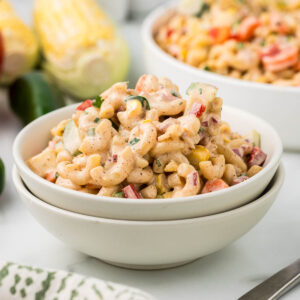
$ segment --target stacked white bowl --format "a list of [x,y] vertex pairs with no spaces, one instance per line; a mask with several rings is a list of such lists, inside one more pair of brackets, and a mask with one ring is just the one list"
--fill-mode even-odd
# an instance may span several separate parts
[[26,164],[26,160],[44,149],[50,139],[50,129],[60,121],[70,117],[76,106],[72,105],[50,113],[32,122],[19,133],[14,143],[13,150],[15,165],[13,172],[13,178],[17,191],[29,210],[42,226],[59,239],[78,250],[112,264],[132,268],[150,269],[171,267],[183,264],[219,250],[236,240],[251,229],[265,214],[272,204],[283,182],[284,173],[280,163],[282,148],[280,138],[274,129],[263,120],[245,112],[225,106],[222,112],[222,118],[230,124],[233,130],[237,130],[242,134],[257,129],[261,134],[261,148],[267,155],[267,159],[261,172],[242,183],[224,190],[185,198],[165,199],[132,199],[103,197],[66,189],[49,182],[32,172]]

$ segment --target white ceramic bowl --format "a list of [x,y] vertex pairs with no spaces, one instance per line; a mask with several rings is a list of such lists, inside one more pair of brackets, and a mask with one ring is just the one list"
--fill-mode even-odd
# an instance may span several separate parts
[[50,205],[37,198],[27,190],[15,168],[13,170],[13,181],[20,196],[32,214],[42,226],[55,236],[73,248],[107,262],[124,267],[150,269],[170,267],[183,264],[219,250],[236,240],[251,229],[266,213],[275,199],[283,182],[284,174],[282,166],[280,166],[268,188],[260,198],[242,207],[227,212],[205,217],[191,219],[167,221],[136,221],[116,220],[92,217],[63,210]]
[[13,147],[14,160],[22,178],[32,193],[50,204],[67,210],[92,216],[129,220],[160,220],[181,219],[208,215],[228,210],[242,205],[254,199],[261,194],[273,176],[279,164],[282,151],[282,145],[279,137],[272,127],[262,120],[250,114],[228,107],[224,107],[222,113],[225,120],[229,121],[233,129],[245,134],[256,128],[261,133],[262,149],[268,154],[263,170],[253,177],[240,184],[218,192],[177,199],[127,199],[97,196],[67,189],[49,182],[32,172],[24,161],[38,153],[47,146],[50,136],[50,129],[60,121],[64,119],[69,118],[77,105],[76,104],[52,112],[32,122],[21,131],[16,138]]
[[144,22],[142,30],[142,35],[147,72],[159,76],[165,76],[170,78],[179,86],[182,91],[185,91],[191,82],[199,81],[212,84],[218,87],[221,97],[225,100],[225,104],[237,107],[261,117],[271,123],[278,132],[282,139],[285,149],[295,149],[300,150],[300,120],[299,116],[300,106],[300,87],[281,87],[236,79],[197,69],[174,58],[162,50],[156,43],[153,38],[153,34],[161,24],[163,24],[172,14],[172,9],[176,5],[172,3],[168,3],[151,12]]

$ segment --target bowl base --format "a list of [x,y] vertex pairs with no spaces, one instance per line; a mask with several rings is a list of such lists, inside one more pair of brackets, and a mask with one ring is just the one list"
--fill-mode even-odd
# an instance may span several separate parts
[[148,265],[127,264],[120,263],[107,260],[101,260],[104,262],[112,265],[115,266],[128,269],[143,270],[151,270],[168,269],[177,267],[182,266],[189,263],[193,262],[199,258],[195,258],[197,259],[188,260],[180,262],[173,263],[167,264]]

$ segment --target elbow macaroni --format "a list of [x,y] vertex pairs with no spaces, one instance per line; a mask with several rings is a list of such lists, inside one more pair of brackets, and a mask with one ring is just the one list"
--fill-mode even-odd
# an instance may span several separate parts
[[[240,176],[253,176],[261,170],[263,162],[254,155],[261,149],[254,147],[248,137],[232,132],[229,125],[221,120],[222,99],[216,97],[216,88],[198,83],[189,91],[187,101],[179,95],[177,86],[165,78],[159,79],[152,75],[143,75],[139,80],[135,89],[127,89],[127,83],[118,83],[102,94],[99,102],[88,100],[79,106],[71,120],[63,120],[51,130],[53,137],[46,149],[28,160],[29,167],[40,176],[63,187],[100,196],[119,197],[134,197],[155,198],[184,197],[200,194],[208,181],[216,179],[224,181],[224,187],[233,185]],[[248,171],[248,160],[251,160],[251,167]],[[71,153],[68,149],[77,150]]]
[[299,16],[300,10],[299,1],[291,0],[280,1],[276,0],[245,0],[241,1],[223,0],[205,0],[199,2],[198,11],[194,11],[195,7],[184,9],[184,5],[193,5],[194,1],[186,1],[182,0],[177,9],[154,33],[154,37],[158,45],[165,51],[177,59],[195,67],[235,78],[283,86],[300,86],[300,27]]

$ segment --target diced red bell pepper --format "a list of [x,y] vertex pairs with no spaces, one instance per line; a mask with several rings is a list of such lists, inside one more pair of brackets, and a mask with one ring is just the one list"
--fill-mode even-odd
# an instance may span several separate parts
[[83,111],[88,108],[92,106],[93,102],[94,101],[89,99],[87,100],[86,100],[77,107],[76,110],[80,110]]
[[[297,71],[300,71],[300,61],[298,61],[298,63],[293,66],[293,69]],[[299,86],[299,85],[298,84],[298,86]]]
[[248,17],[246,17],[241,23],[237,31],[236,35],[238,40],[242,41],[246,41],[250,39],[253,35],[256,28],[261,24],[259,20],[256,18],[252,16]]
[[239,41],[239,35],[236,33],[231,33],[230,35],[230,39],[233,39]]
[[250,178],[247,176],[240,176],[238,177],[233,179],[232,184],[233,185],[239,184],[240,183]]
[[49,172],[48,172],[45,177],[46,180],[50,182],[55,183],[56,179],[56,171],[54,170]]
[[135,187],[131,184],[127,186],[122,189],[125,198],[139,199],[142,198],[140,194],[136,191]]
[[299,51],[297,46],[293,45],[288,47],[282,48],[279,52],[272,55],[267,55],[262,57],[263,64],[265,69],[272,72],[277,72],[286,69],[295,65],[299,62],[298,57]]
[[205,112],[206,108],[206,106],[205,105],[198,102],[197,102],[195,103],[194,103],[190,111],[190,114],[194,114],[197,118],[201,117],[204,112]]
[[229,187],[227,183],[221,179],[211,179],[213,180],[208,180],[205,184],[202,190],[201,194],[209,193],[212,192],[224,189]]
[[278,45],[276,44],[270,46],[266,47],[265,47],[261,50],[259,54],[261,58],[265,56],[273,56],[279,53],[280,51],[280,49]]
[[166,31],[166,37],[169,38],[170,38],[173,33],[174,33],[174,29],[170,28]]
[[214,27],[210,29],[209,34],[210,35],[212,39],[214,44],[220,44],[224,42],[229,39],[231,34],[230,33],[230,27],[226,26],[222,27]]
[[254,165],[262,166],[265,161],[267,157],[267,155],[258,147],[256,146],[253,148],[248,161],[248,166],[249,168],[253,166]]

